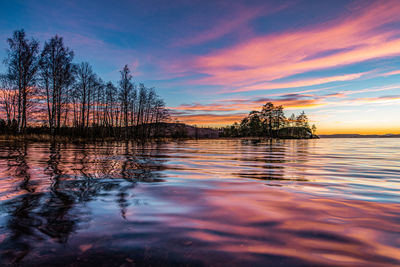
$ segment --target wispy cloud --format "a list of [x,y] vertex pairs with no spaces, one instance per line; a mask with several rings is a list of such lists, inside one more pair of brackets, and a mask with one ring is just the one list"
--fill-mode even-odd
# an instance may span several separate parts
[[[271,97],[242,98],[230,99],[224,99],[208,104],[195,103],[191,104],[184,104],[174,107],[170,107],[175,117],[182,119],[186,122],[192,124],[197,124],[201,121],[202,125],[225,124],[241,120],[245,116],[238,117],[237,114],[246,114],[252,110],[260,110],[262,105],[270,101],[277,105],[283,105],[286,111],[294,110],[319,109],[323,107],[342,107],[336,110],[339,114],[344,107],[355,106],[373,105],[377,106],[388,105],[398,105],[400,102],[400,95],[397,94],[372,97],[361,97],[351,98],[350,95],[357,94],[384,91],[388,91],[400,88],[399,86],[387,86],[380,88],[368,88],[352,91],[342,91],[329,93],[322,95],[292,93]],[[236,112],[234,116],[230,116],[230,112]],[[203,112],[209,112],[205,118]],[[222,120],[220,118],[230,118]],[[198,121],[195,119],[201,119]]]
[[369,104],[396,104],[400,103],[400,95],[392,95],[388,96],[370,97],[359,98],[356,98],[343,101],[339,104],[342,106],[360,105]]
[[219,126],[233,123],[239,121],[246,115],[245,113],[233,114],[225,114],[225,115],[209,113],[205,113],[201,114],[183,115],[177,117],[179,121],[189,124],[192,124],[208,126]]
[[400,30],[392,28],[388,30],[382,27],[388,24],[400,21],[400,6],[397,1],[379,1],[354,12],[353,16],[339,18],[334,21],[319,26],[296,30],[289,32],[256,37],[239,44],[196,58],[193,64],[198,72],[208,75],[207,77],[196,80],[197,84],[212,84],[239,87],[244,87],[250,84],[273,80],[304,72],[342,66],[378,58],[400,55],[400,40],[398,36]]
[[202,44],[219,38],[235,30],[237,31],[238,28],[249,21],[261,15],[260,9],[251,9],[243,10],[234,14],[227,16],[212,27],[202,32],[186,37],[174,41],[173,46],[181,47]]
[[396,70],[392,71],[380,74],[382,76],[386,76],[399,75],[400,74],[400,70]]
[[254,85],[241,87],[236,89],[223,91],[224,92],[237,92],[252,91],[263,90],[276,89],[293,88],[311,86],[329,83],[333,82],[346,81],[357,79],[366,74],[366,72],[360,73],[340,75],[336,76],[317,78],[306,79],[280,83],[275,82],[262,83]]

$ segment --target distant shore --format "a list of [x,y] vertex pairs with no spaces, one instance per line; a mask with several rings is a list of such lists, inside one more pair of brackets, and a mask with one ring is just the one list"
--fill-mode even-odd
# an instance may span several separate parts
[[35,127],[27,128],[24,133],[19,133],[5,129],[0,130],[0,141],[30,141],[45,142],[49,141],[64,142],[108,141],[119,141],[132,140],[140,142],[146,141],[194,139],[220,139],[230,138],[261,139],[265,138],[280,139],[319,139],[317,135],[313,134],[303,127],[297,127],[285,128],[272,132],[273,137],[263,136],[224,136],[223,129],[214,128],[198,127],[181,123],[160,123],[157,128],[153,127],[146,136],[137,136],[129,134],[137,130],[134,128],[127,128],[122,127],[107,129],[98,129],[94,127],[80,130],[73,128],[61,128],[58,132],[51,134],[50,128],[44,127]]
[[319,135],[320,138],[400,138],[400,134],[388,134],[380,135],[374,134],[370,135],[354,134],[332,134],[328,135]]
[[[198,128],[193,126],[181,124],[179,129],[185,128],[184,134],[179,135],[169,134],[168,136],[158,137],[152,137],[145,140],[130,138],[119,138],[111,136],[95,137],[91,136],[87,137],[83,136],[59,135],[52,135],[48,133],[32,133],[20,134],[0,133],[0,141],[20,141],[43,142],[75,142],[102,141],[107,142],[120,141],[124,141],[128,140],[140,142],[145,141],[155,142],[162,141],[180,140],[201,139],[251,139],[258,140],[269,137],[229,137],[219,136],[219,130],[210,128]],[[329,135],[314,135],[311,137],[304,138],[298,137],[288,137],[272,138],[275,139],[308,139],[351,138],[400,138],[400,134],[371,135],[353,134],[333,134]]]

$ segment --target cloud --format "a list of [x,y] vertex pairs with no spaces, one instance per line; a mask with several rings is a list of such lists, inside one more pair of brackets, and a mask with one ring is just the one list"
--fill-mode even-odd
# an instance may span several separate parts
[[276,98],[262,97],[247,99],[240,99],[222,100],[216,103],[202,104],[198,103],[188,104],[183,104],[176,107],[170,107],[169,109],[179,116],[188,114],[192,114],[196,112],[208,111],[209,112],[223,112],[238,111],[247,112],[251,110],[260,110],[262,105],[268,102],[273,102],[276,106],[282,105],[286,109],[303,109],[321,107],[319,106],[325,105],[324,100],[328,98],[337,97],[342,97],[343,93],[336,93],[334,94],[329,94],[324,96],[320,96],[300,94],[286,94]]
[[[395,28],[385,28],[388,24],[400,21],[400,6],[397,1],[379,1],[353,12],[352,16],[341,17],[333,21],[314,27],[305,28],[279,34],[271,34],[250,39],[236,45],[213,52],[196,58],[193,63],[195,70],[208,76],[195,80],[193,83],[231,86],[236,88],[247,87],[251,84],[265,82],[305,72],[337,67],[361,62],[373,59],[400,55],[400,38],[398,37],[400,30]],[[190,66],[186,61],[185,66]],[[318,81],[308,82],[313,84]],[[265,86],[271,87],[270,83]]]
[[327,77],[306,79],[288,82],[280,83],[263,83],[250,86],[241,87],[236,89],[231,90],[228,92],[241,92],[248,91],[265,90],[274,89],[293,88],[311,86],[341,81],[347,81],[357,79],[366,74],[366,72],[362,72],[364,73],[359,73],[342,75]]
[[347,100],[340,103],[342,105],[354,105],[373,104],[396,104],[400,102],[400,95],[392,95],[388,96],[370,97],[359,98],[356,98]]
[[337,92],[346,96],[354,94],[368,93],[375,92],[387,91],[400,89],[400,85],[385,85],[387,86],[382,86],[371,88],[366,88],[358,90],[347,90],[339,92]]
[[400,70],[394,70],[396,71],[392,71],[380,74],[380,76],[385,76],[383,77],[388,76],[396,75],[400,74]]
[[199,103],[195,103],[191,104],[183,104],[176,107],[169,108],[175,110],[194,111],[233,111],[237,110],[236,108],[228,106],[229,105],[220,105],[222,104],[213,103],[208,105],[204,105]]
[[[74,32],[65,31],[57,34],[62,37],[65,45],[73,50],[75,55],[75,62],[84,61],[90,62],[96,71],[96,68],[107,69],[108,73],[106,73],[106,79],[119,76],[119,71],[127,63],[136,76],[142,75],[140,68],[141,63],[146,60],[139,54],[136,49],[128,48],[123,48],[119,46],[92,35],[76,33]],[[42,41],[42,43],[46,42],[57,33],[43,32],[34,32],[32,35],[38,38]]]
[[[256,110],[260,110],[263,104],[267,102],[272,102],[276,105],[282,105],[286,111],[293,110],[298,110],[313,109],[325,107],[339,107],[369,105],[398,105],[400,102],[400,95],[388,95],[373,97],[365,97],[349,98],[351,95],[371,92],[388,91],[400,88],[400,87],[395,85],[378,88],[367,88],[354,91],[341,91],[320,95],[297,93],[281,94],[277,96],[271,97],[239,98],[217,100],[213,103],[203,104],[199,103],[187,104],[183,104],[176,107],[170,107],[174,116],[189,124],[214,125],[220,125],[229,124],[236,121],[240,121],[249,111]],[[238,112],[231,116],[228,112]],[[200,112],[213,112],[205,115]],[[336,109],[337,113],[341,113],[341,109]],[[236,114],[245,114],[243,117]]]
[[261,15],[260,9],[249,9],[241,11],[240,14],[232,14],[224,19],[220,21],[212,27],[202,32],[195,34],[191,36],[180,39],[174,41],[173,46],[183,47],[184,46],[198,45],[210,41],[217,39],[233,31],[238,29],[238,27],[257,17]]
[[240,35],[243,30],[248,30],[248,23],[253,20],[261,16],[265,16],[269,14],[274,13],[283,9],[287,7],[289,4],[271,6],[266,4],[253,7],[248,7],[240,4],[232,8],[235,10],[227,15],[223,15],[219,20],[212,22],[212,26],[209,27],[205,30],[180,39],[174,40],[173,46],[183,47],[184,46],[199,45],[222,37],[228,34],[233,32]]
[[179,121],[183,122],[187,124],[198,125],[213,125],[217,126],[231,124],[240,120],[247,115],[246,113],[228,114],[223,115],[219,114],[207,113],[202,113],[204,114],[182,115],[178,117],[177,117]]

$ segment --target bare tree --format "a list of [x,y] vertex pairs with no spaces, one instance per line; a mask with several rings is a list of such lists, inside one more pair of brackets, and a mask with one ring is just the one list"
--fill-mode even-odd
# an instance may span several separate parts
[[63,38],[57,35],[46,42],[41,54],[39,66],[40,66],[40,82],[46,98],[48,118],[48,123],[52,133],[54,133],[54,129],[59,129],[61,124],[61,118],[64,104],[67,102],[67,94],[68,87],[73,83],[73,67],[72,60],[74,55],[72,50],[64,46],[63,42]]
[[39,42],[33,39],[28,41],[24,30],[18,30],[14,32],[12,37],[7,39],[10,48],[7,50],[8,56],[5,61],[8,67],[8,77],[16,87],[18,89],[17,102],[18,104],[17,113],[18,133],[25,129],[27,124],[27,111],[31,95],[33,91],[31,88],[35,86],[36,80],[36,76],[38,68],[38,64]]
[[126,64],[123,69],[123,70],[120,71],[121,77],[119,82],[120,92],[119,99],[120,97],[121,104],[121,108],[123,119],[124,126],[127,127],[129,126],[129,119],[128,121],[130,108],[132,89],[133,91],[133,85],[131,81],[132,77],[131,73],[128,66]]
[[106,101],[104,114],[105,120],[105,125],[113,127],[115,125],[114,123],[116,119],[117,113],[116,108],[117,110],[116,104],[116,100],[117,88],[111,83],[113,82],[108,82],[105,87]]
[[93,78],[93,74],[92,67],[86,62],[82,62],[81,64],[77,65],[76,70],[76,79],[75,88],[76,92],[75,94],[78,99],[76,104],[80,108],[79,115],[80,121],[79,126],[84,128],[84,127],[88,126],[88,117],[87,119],[89,108],[90,100],[90,85]]
[[0,78],[1,85],[0,94],[2,106],[6,115],[6,121],[8,126],[11,126],[12,123],[16,121],[17,103],[17,92],[14,87],[8,76],[9,75],[1,75]]

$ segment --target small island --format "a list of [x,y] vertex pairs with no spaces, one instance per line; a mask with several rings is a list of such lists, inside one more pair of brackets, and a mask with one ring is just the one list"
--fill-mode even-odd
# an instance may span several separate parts
[[263,104],[261,111],[251,111],[247,117],[243,118],[240,123],[235,123],[232,125],[224,128],[220,136],[227,137],[261,137],[285,139],[314,139],[319,137],[315,134],[316,130],[315,123],[310,127],[307,116],[304,111],[299,115],[292,114],[289,118],[286,118],[283,109],[284,109],[282,105],[276,106],[271,102],[267,102],[264,106]]

